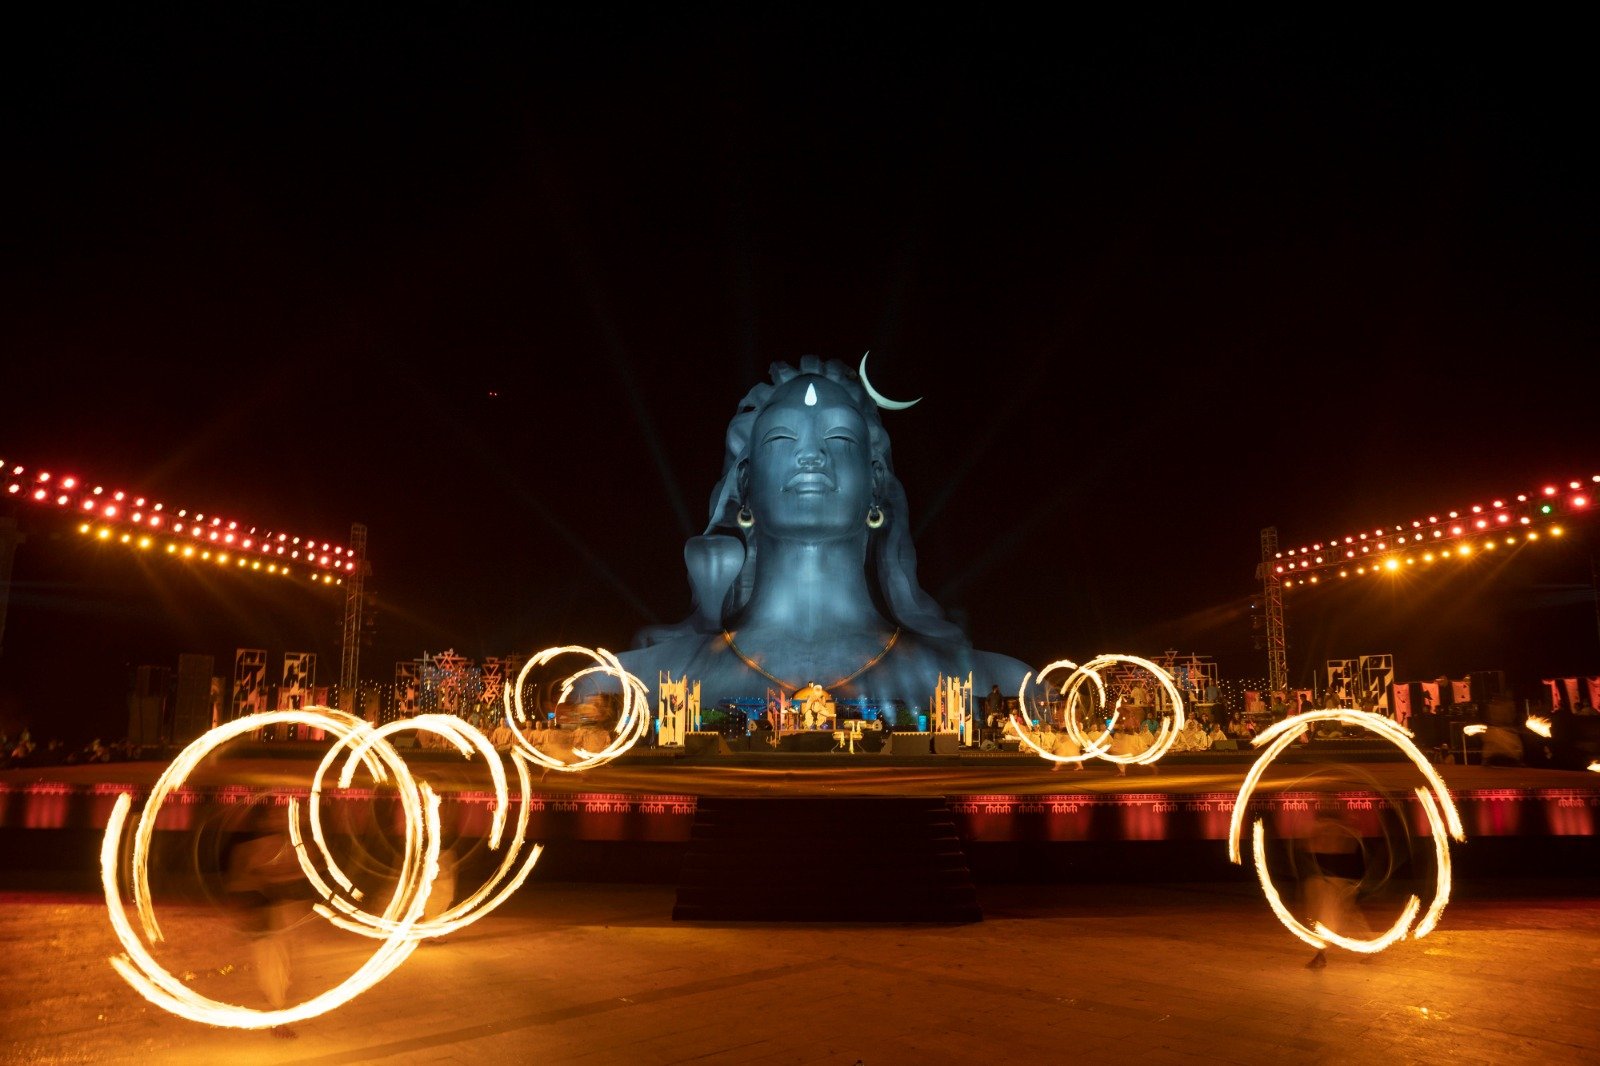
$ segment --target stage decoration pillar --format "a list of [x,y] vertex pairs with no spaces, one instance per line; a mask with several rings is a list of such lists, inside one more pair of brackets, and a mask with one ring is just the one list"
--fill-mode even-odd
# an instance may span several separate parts
[[960,731],[962,744],[969,747],[975,745],[975,711],[972,690],[972,675],[969,673],[965,680],[960,683],[961,713],[961,727]]
[[658,746],[683,747],[687,723],[687,676],[674,681],[669,671],[660,675],[658,683],[657,717],[656,724]]
[[956,733],[960,744],[970,746],[974,739],[973,700],[972,694],[973,676],[969,673],[964,680],[958,677],[940,675],[935,691],[930,716],[930,730],[935,733]]
[[418,660],[396,662],[395,671],[394,712],[397,718],[410,718],[415,716],[418,709],[422,662]]
[[285,653],[276,710],[298,710],[304,705],[309,705],[309,694],[315,679],[317,657],[315,653]]
[[265,682],[267,655],[266,649],[236,648],[233,688],[230,717],[234,719],[267,711]]
[[697,680],[689,691],[687,702],[690,717],[693,723],[693,729],[697,732],[702,731],[701,706],[701,683]]
[[436,709],[439,713],[460,716],[465,703],[471,696],[469,675],[473,664],[451,648],[433,657],[429,664],[430,679],[436,696]]
[[1393,657],[1389,653],[1359,656],[1359,672],[1364,700],[1369,705],[1388,715],[1393,716],[1392,696],[1394,681]]
[[1326,665],[1328,679],[1327,688],[1335,694],[1335,699],[1338,707],[1353,708],[1355,704],[1355,682],[1358,675],[1358,662],[1353,659],[1329,659]]
[[481,668],[481,682],[476,698],[476,711],[482,721],[490,717],[505,683],[505,661],[495,655],[484,658]]

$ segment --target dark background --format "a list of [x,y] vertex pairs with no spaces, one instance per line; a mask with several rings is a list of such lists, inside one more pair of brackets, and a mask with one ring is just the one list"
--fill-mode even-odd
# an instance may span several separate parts
[[[682,543],[703,528],[727,419],[770,364],[811,354],[869,365],[882,392],[922,403],[885,417],[916,525],[922,584],[986,647],[1032,661],[1173,650],[1216,657],[1226,678],[1264,677],[1267,657],[1254,646],[1261,530],[1295,546],[1598,473],[1592,64],[1577,26],[1551,20],[1182,19],[716,9],[527,16],[470,5],[423,16],[295,10],[33,15],[8,33],[6,310],[0,321],[0,458],[339,543],[364,522],[379,607],[362,674],[380,681],[420,653],[521,654],[562,642],[625,648],[638,627],[688,613]],[[337,681],[341,594],[149,560],[85,542],[55,515],[24,505],[0,666],[0,701],[45,731],[121,733],[129,669],[206,651],[226,674],[237,646],[320,652],[319,682]],[[1327,658],[1390,653],[1402,681],[1505,668],[1514,682],[1600,671],[1591,519],[1566,537],[1455,570],[1287,596],[1291,681],[1309,686]]]

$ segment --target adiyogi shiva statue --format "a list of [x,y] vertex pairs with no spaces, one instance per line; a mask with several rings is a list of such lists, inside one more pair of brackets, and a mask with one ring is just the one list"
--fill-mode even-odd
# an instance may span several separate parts
[[905,490],[894,474],[888,437],[869,380],[838,361],[804,356],[797,367],[773,363],[770,384],[758,384],[743,398],[727,429],[724,474],[712,493],[709,526],[684,546],[694,610],[683,622],[641,630],[635,648],[618,656],[624,668],[652,688],[661,673],[700,681],[704,706],[779,689],[786,697],[815,684],[840,700],[864,697],[910,708],[927,707],[942,677],[972,678],[973,691],[1017,692],[1029,667],[1014,657],[974,650],[962,631],[918,584]]

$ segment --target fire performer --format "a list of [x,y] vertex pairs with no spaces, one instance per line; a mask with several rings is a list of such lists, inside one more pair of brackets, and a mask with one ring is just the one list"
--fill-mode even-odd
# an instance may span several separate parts
[[[1314,928],[1318,922],[1339,935],[1354,939],[1369,939],[1373,933],[1357,901],[1358,890],[1365,873],[1365,859],[1361,841],[1345,820],[1325,809],[1319,811],[1304,842],[1305,871],[1302,883],[1308,928]],[[1326,949],[1319,949],[1306,964],[1307,968],[1320,969],[1326,967]]]

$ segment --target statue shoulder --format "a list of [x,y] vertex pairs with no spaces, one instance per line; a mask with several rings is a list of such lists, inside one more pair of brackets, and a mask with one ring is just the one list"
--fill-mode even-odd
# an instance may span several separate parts
[[1023,679],[1032,669],[1024,662],[1001,653],[978,650],[960,643],[921,636],[915,640],[938,661],[939,671],[949,676],[963,676],[970,673],[975,691],[981,689],[985,693],[995,684],[1007,695],[1014,695],[1020,687]]
[[[662,643],[615,653],[622,668],[642,682],[649,693],[654,694],[661,673],[670,671],[675,678],[685,675],[688,665],[704,647],[706,637],[695,634],[690,634]],[[598,672],[587,675],[574,685],[574,699],[580,701],[588,695],[605,692],[618,692],[620,687],[616,679],[606,674]]]
[[653,689],[660,673],[669,672],[676,678],[692,672],[696,664],[705,652],[710,641],[721,641],[720,635],[711,637],[697,633],[689,633],[667,641],[619,653],[618,660],[622,667]]
[[998,685],[1003,693],[1009,696],[1015,695],[1021,686],[1024,678],[1033,671],[1032,667],[1020,660],[1002,653],[975,650],[970,653],[973,659],[973,674],[975,687],[981,680],[984,685]]

